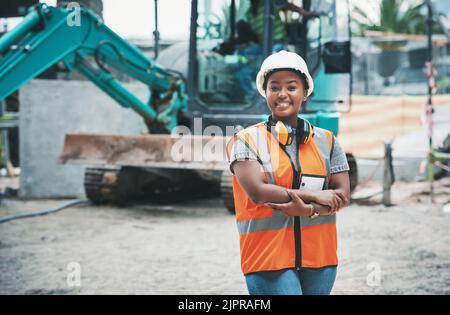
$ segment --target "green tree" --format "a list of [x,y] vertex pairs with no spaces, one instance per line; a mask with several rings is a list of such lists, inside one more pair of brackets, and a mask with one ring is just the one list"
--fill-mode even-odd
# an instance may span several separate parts
[[[352,4],[352,15],[353,33],[358,36],[362,36],[366,30],[389,32],[408,34],[426,34],[426,6],[424,1],[414,1],[392,0],[382,0],[373,8],[379,12],[379,20],[375,20],[368,15],[367,8],[363,8],[355,0]],[[439,25],[435,24],[433,32],[438,33],[442,33],[442,29]]]

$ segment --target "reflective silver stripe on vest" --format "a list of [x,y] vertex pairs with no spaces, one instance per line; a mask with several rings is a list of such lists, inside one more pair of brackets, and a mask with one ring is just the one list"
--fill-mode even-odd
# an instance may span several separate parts
[[272,210],[272,217],[261,218],[259,219],[254,219],[243,221],[237,221],[237,225],[239,234],[247,234],[262,231],[277,230],[286,229],[294,225],[294,217],[287,217],[282,213],[280,211]]
[[331,153],[328,144],[328,139],[326,135],[324,130],[322,128],[314,127],[314,136],[313,138],[318,148],[325,165],[327,174],[324,189],[328,189],[328,184],[331,174],[331,166],[330,155]]
[[331,215],[327,216],[320,216],[312,220],[307,217],[301,217],[300,223],[301,221],[301,227],[316,226],[316,225],[327,224],[335,224],[336,222],[336,215]]
[[275,184],[275,181],[273,169],[271,161],[271,157],[267,146],[267,142],[266,138],[265,131],[255,126],[253,126],[247,129],[249,134],[252,138],[257,147],[259,154],[258,156],[263,164],[264,169],[265,169],[269,176],[269,184]]

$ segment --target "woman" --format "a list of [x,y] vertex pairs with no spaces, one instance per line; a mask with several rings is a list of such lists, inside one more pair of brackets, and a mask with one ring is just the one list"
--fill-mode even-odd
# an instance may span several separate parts
[[304,60],[297,54],[285,51],[281,51],[266,58],[256,78],[257,90],[266,99],[271,115],[268,120],[240,131],[228,144],[228,152],[230,159],[230,168],[233,173],[233,188],[237,223],[240,236],[241,265],[250,294],[330,294],[335,280],[338,260],[337,253],[336,213],[348,204],[350,194],[348,173],[349,169],[343,150],[331,132],[311,125],[305,120],[298,118],[301,105],[313,91],[314,85]]

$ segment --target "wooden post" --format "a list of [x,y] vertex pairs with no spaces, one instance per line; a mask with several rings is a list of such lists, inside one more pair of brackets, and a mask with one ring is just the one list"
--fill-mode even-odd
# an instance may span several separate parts
[[383,188],[383,205],[388,206],[392,205],[391,200],[391,187],[394,182],[393,162],[392,155],[392,147],[390,143],[385,143],[385,148],[384,165]]
[[[434,167],[433,144],[433,128],[432,115],[434,111],[433,106],[432,99],[432,95],[433,91],[429,76],[428,80],[428,99],[426,107],[426,112],[428,132],[429,141],[428,167],[427,166],[430,193],[430,197],[431,203],[434,203],[434,191],[433,187],[434,177]],[[431,1],[427,0],[426,4],[428,9],[428,14],[426,22],[427,28],[427,37],[428,41],[427,52],[427,61],[429,69],[428,72],[428,76],[433,75],[432,53],[433,53],[432,33],[433,19],[433,15]]]

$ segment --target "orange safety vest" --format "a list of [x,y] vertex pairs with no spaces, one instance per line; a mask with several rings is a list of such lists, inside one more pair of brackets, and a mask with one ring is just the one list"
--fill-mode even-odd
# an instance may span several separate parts
[[[261,271],[278,270],[289,268],[319,268],[327,266],[336,266],[338,262],[337,253],[337,242],[336,219],[335,215],[327,216],[320,216],[312,220],[307,217],[287,217],[279,211],[275,211],[261,204],[255,204],[238,182],[237,178],[233,175],[233,190],[237,225],[240,236],[241,267],[244,274]],[[266,182],[290,189],[299,189],[308,178],[317,184],[317,180],[324,183],[319,189],[327,189],[330,176],[330,163],[333,140],[333,134],[329,131],[314,126],[314,136],[304,144],[299,144],[298,153],[299,171],[297,172],[284,148],[268,129],[265,123],[259,123],[241,131],[232,138],[227,145],[227,154],[231,156],[234,142],[240,137],[256,155],[264,168]]]

